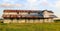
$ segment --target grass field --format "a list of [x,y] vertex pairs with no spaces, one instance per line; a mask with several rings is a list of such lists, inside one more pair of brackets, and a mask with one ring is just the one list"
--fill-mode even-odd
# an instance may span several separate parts
[[16,23],[18,24],[4,24],[0,23],[0,31],[60,31],[60,23],[31,23],[25,24],[27,23],[20,24]]

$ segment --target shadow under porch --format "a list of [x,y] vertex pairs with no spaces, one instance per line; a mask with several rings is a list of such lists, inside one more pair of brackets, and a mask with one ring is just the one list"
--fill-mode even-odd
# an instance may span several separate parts
[[14,18],[7,18],[9,19],[5,19],[4,18],[3,23],[49,23],[54,22],[53,18],[18,18],[12,19]]

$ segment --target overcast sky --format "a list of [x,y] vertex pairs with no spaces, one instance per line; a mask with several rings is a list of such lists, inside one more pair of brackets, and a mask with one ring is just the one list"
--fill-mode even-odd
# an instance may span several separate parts
[[31,10],[44,10],[42,9],[52,10],[56,16],[57,15],[59,18],[60,16],[60,0],[0,0],[0,19],[2,14],[3,14],[3,10],[6,9],[15,9],[28,10],[28,9]]

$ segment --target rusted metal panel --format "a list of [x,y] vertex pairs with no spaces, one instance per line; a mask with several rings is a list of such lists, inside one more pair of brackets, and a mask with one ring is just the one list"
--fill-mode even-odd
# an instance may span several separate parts
[[40,12],[40,10],[5,10],[2,12]]
[[[44,17],[44,13],[41,12],[44,12],[44,11],[51,12],[52,13],[52,11],[47,11],[47,10],[44,10],[44,11],[39,11],[39,10],[4,10],[3,12],[7,12],[8,14],[4,14],[2,15],[3,18],[46,18]],[[47,18],[53,18],[52,16],[48,17]],[[22,13],[22,15],[18,13]],[[33,13],[37,13],[37,14],[33,14]],[[39,15],[38,15],[39,12]],[[13,13],[12,12],[13,12]],[[23,13],[22,12],[23,12]],[[9,14],[10,13],[10,14]],[[12,14],[11,13],[12,13]],[[15,14],[14,14],[15,13]],[[25,14],[24,13],[25,13]],[[31,14],[32,13],[32,14]],[[46,13],[47,14],[47,13]],[[41,15],[42,14],[42,15]]]

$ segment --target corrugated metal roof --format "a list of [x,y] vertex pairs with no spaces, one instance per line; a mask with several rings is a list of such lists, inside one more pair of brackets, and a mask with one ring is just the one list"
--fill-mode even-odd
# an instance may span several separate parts
[[39,10],[5,10],[2,12],[42,12]]
[[[37,14],[33,14],[21,15],[17,14],[19,15],[4,15],[3,18],[44,18],[44,17],[43,13],[42,15],[43,11],[37,10],[4,10],[4,12],[29,12],[33,13],[31,12],[36,13],[37,11]],[[56,18],[58,17],[54,15],[50,15],[51,18]],[[52,13],[52,11],[47,11],[50,12]]]

